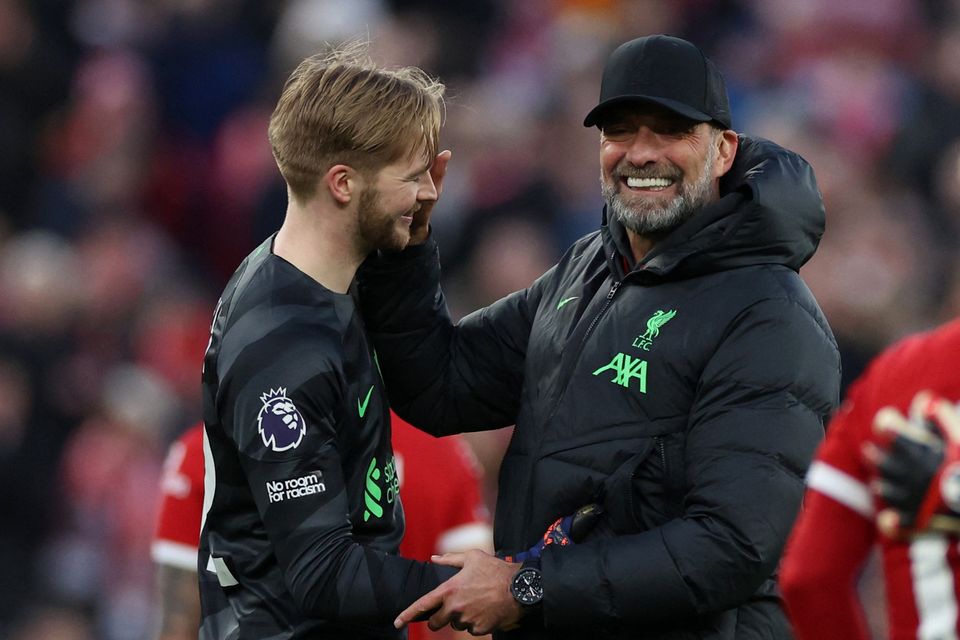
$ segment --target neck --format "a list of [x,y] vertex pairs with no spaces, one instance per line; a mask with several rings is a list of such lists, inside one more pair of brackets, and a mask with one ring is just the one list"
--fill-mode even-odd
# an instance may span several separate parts
[[355,216],[351,212],[332,206],[326,206],[316,200],[301,206],[290,197],[285,219],[274,241],[274,253],[283,258],[328,289],[338,293],[346,293],[358,268],[368,253],[358,245],[354,220]]
[[626,231],[632,253],[635,263],[640,263],[643,259],[667,234],[638,234],[627,227]]

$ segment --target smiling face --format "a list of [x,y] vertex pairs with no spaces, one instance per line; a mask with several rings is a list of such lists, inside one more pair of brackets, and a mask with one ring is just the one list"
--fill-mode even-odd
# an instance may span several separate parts
[[402,250],[410,240],[410,227],[414,215],[423,204],[437,199],[437,192],[429,172],[430,164],[425,154],[414,153],[386,166],[374,175],[372,182],[364,187],[359,197],[358,210],[358,232],[362,243],[370,250],[382,249],[392,251]]
[[[719,197],[718,178],[729,169],[736,147],[736,135],[731,131],[720,130],[708,123],[696,122],[665,109],[646,107],[642,109],[621,108],[608,113],[601,122],[601,143],[600,156],[602,192],[609,209],[627,229],[641,235],[666,233],[678,226],[700,208]],[[731,136],[733,148],[728,150]]]

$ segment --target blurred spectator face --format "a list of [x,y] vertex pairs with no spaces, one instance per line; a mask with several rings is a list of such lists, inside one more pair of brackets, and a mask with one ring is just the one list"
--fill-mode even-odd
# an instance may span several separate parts
[[197,382],[197,376],[209,336],[209,327],[213,309],[208,301],[199,299],[187,294],[172,293],[155,299],[143,309],[135,324],[132,342],[137,363],[160,375],[176,393],[186,408],[200,410],[200,386]]
[[5,297],[0,318],[0,324],[5,324],[17,334],[43,335],[60,332],[67,324],[76,307],[78,260],[73,248],[61,239],[47,232],[33,231],[16,236],[7,242],[0,254],[0,292]]
[[240,110],[230,115],[218,131],[213,148],[213,189],[220,198],[226,199],[226,209],[250,208],[256,205],[263,191],[277,173],[276,165],[272,155],[268,139],[264,134],[268,127],[271,113],[269,109],[255,107]]
[[85,201],[93,208],[130,205],[139,193],[145,174],[148,146],[153,129],[154,107],[148,71],[140,57],[128,52],[90,55],[82,62],[76,74],[73,99],[62,126],[54,130],[48,139],[47,157],[61,175],[73,180],[84,196]]
[[[285,69],[293,68],[299,61],[321,49],[325,43],[335,43],[370,34],[371,28],[379,29],[387,17],[383,0],[353,0],[348,3],[332,0],[292,0],[287,2],[274,33],[274,45],[278,68]],[[404,58],[407,64],[417,64],[412,59]],[[393,62],[399,58],[390,58]]]
[[151,285],[161,278],[172,257],[166,239],[154,228],[147,225],[130,222],[104,225],[88,232],[78,243],[83,279],[81,289],[85,318],[94,323],[110,326],[127,320]]

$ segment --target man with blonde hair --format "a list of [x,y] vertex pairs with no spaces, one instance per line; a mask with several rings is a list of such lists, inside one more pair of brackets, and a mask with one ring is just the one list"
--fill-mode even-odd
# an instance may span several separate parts
[[288,79],[270,122],[269,135],[276,161],[288,187],[289,202],[283,226],[244,260],[226,287],[215,312],[203,370],[205,481],[199,564],[202,613],[201,638],[402,638],[390,623],[400,610],[453,574],[456,570],[397,557],[396,553],[404,528],[398,476],[390,441],[389,406],[374,354],[360,321],[350,287],[357,267],[372,250],[405,248],[414,214],[437,200],[433,168],[442,115],[444,87],[414,67],[388,71],[373,64],[360,44],[304,60]]

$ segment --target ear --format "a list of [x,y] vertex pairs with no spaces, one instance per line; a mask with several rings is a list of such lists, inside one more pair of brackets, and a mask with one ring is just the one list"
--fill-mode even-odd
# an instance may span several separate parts
[[327,190],[334,201],[341,205],[349,204],[353,197],[361,190],[360,173],[348,165],[337,164],[330,167],[321,179],[321,183]]
[[715,166],[715,177],[720,177],[726,174],[730,169],[735,159],[739,144],[739,139],[737,133],[731,129],[726,129],[716,138],[715,142],[718,146],[718,160]]

